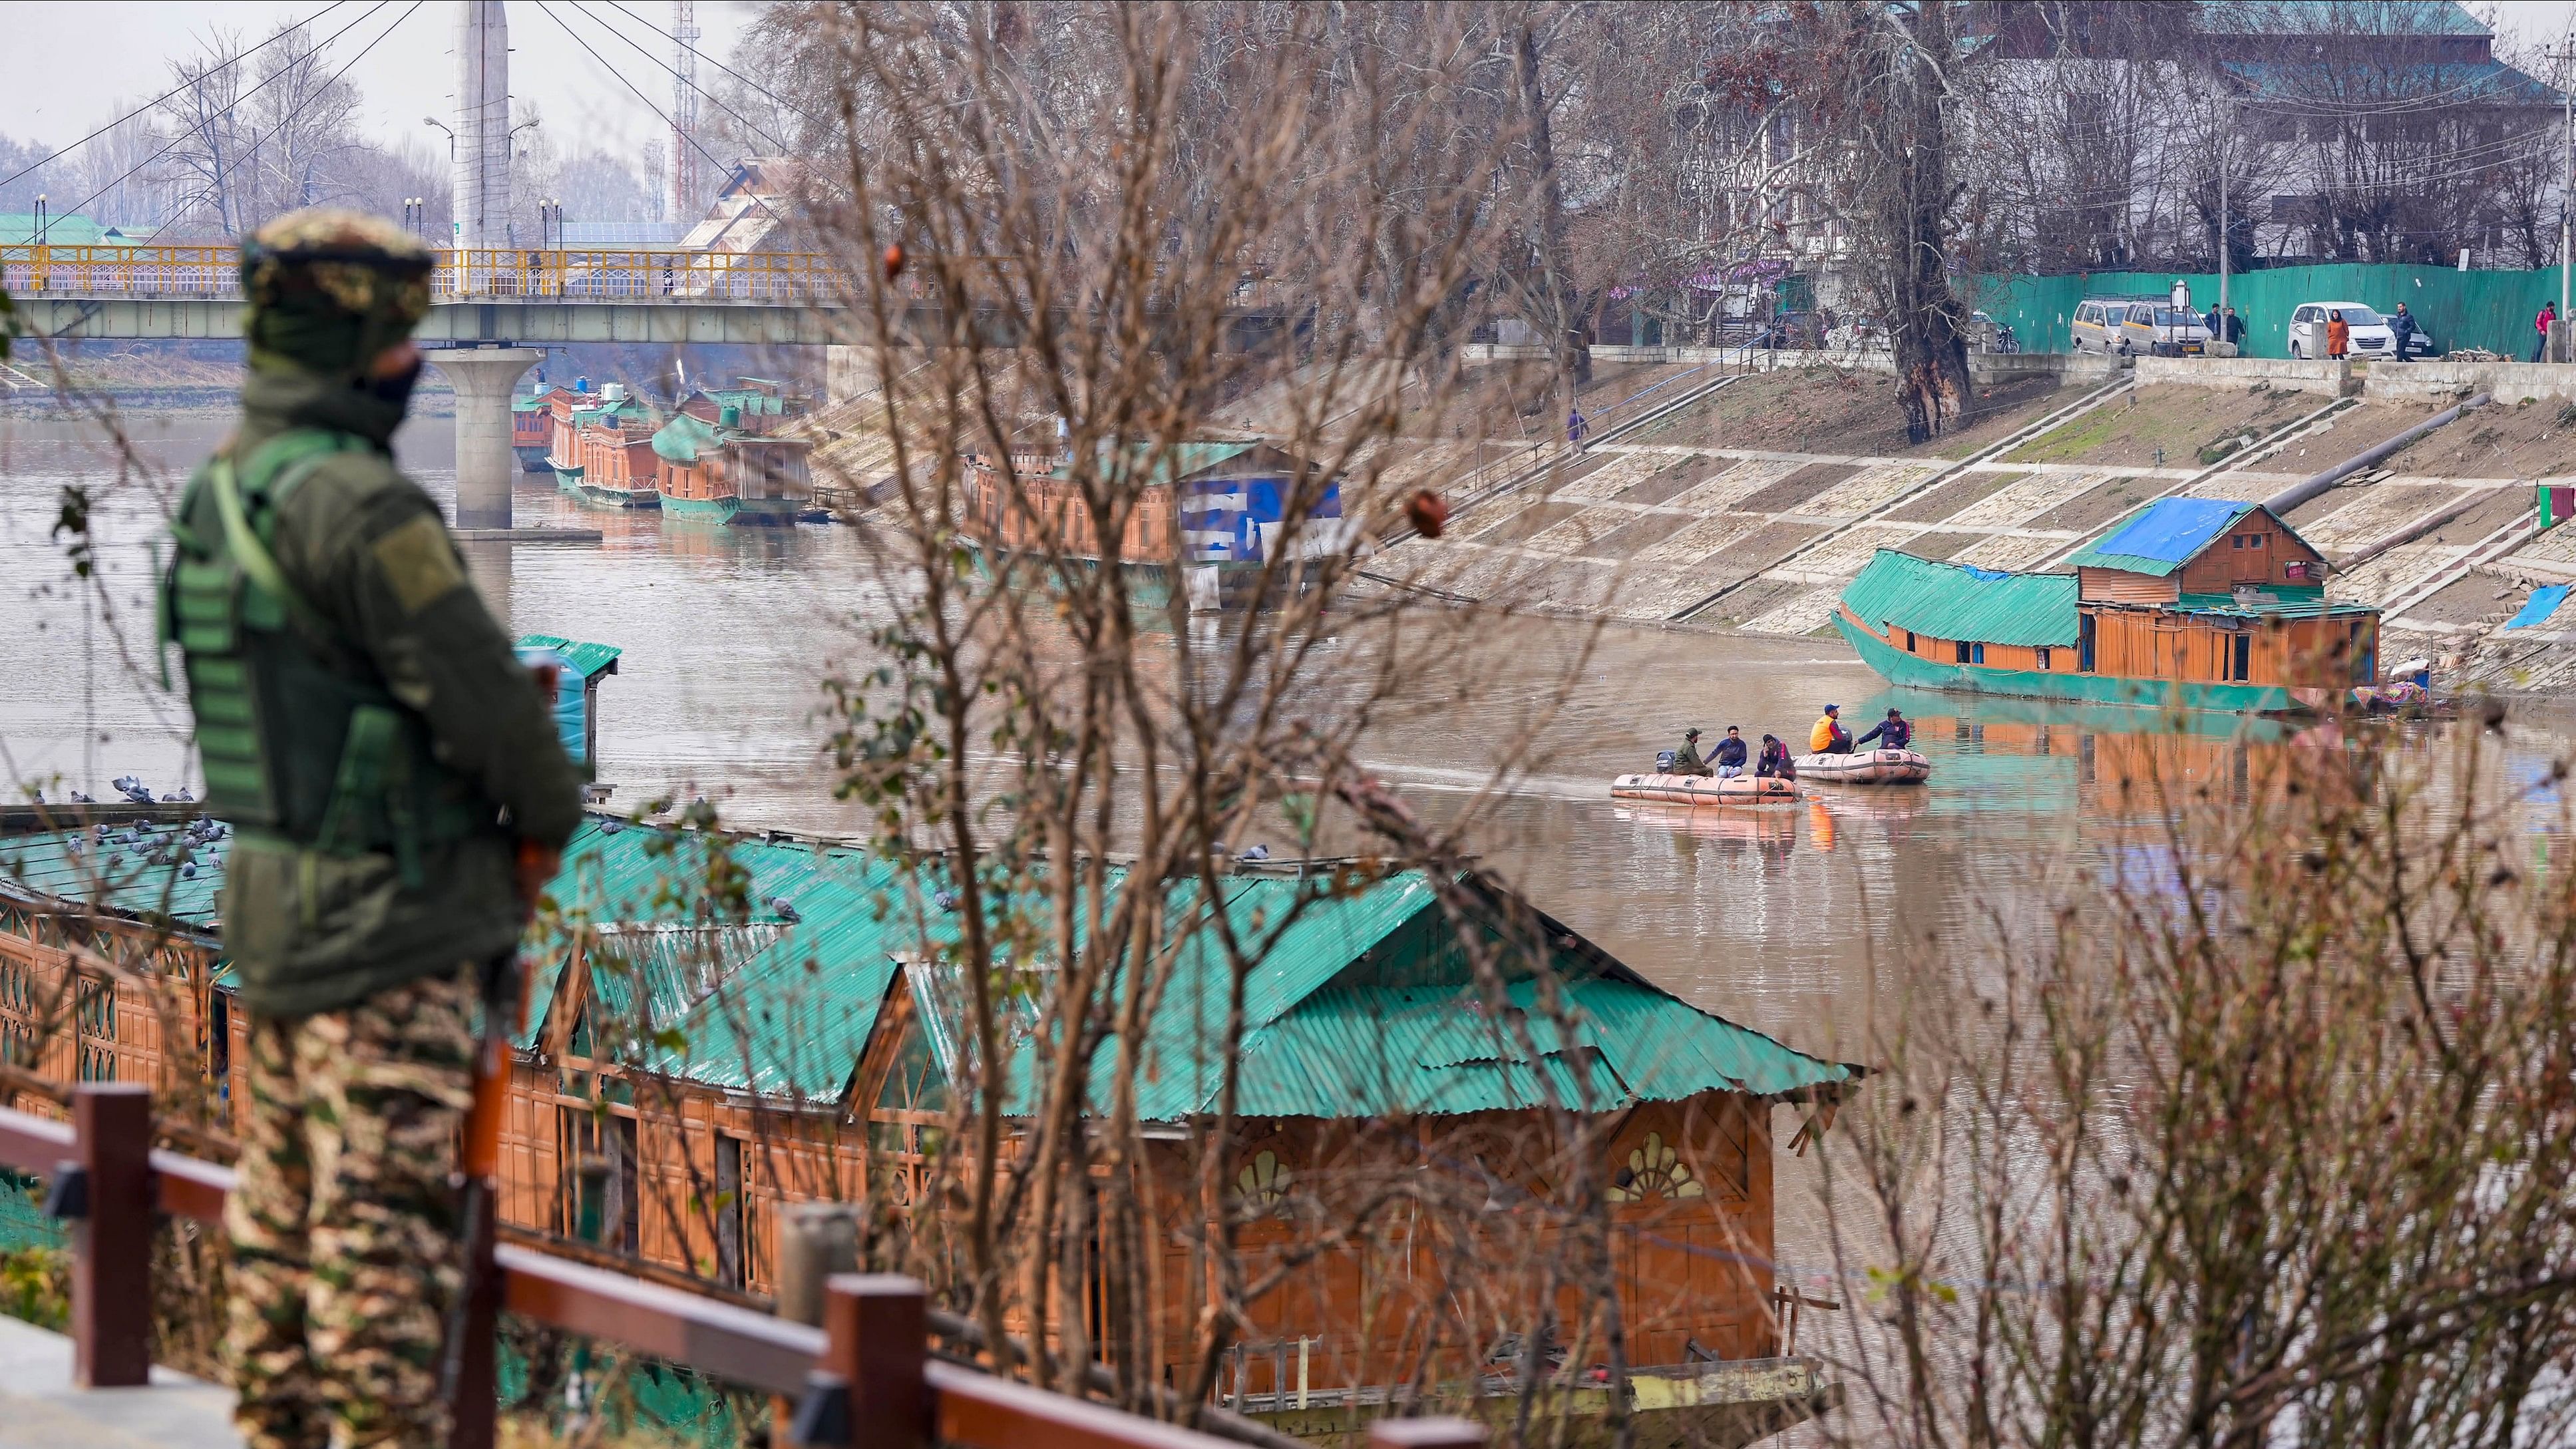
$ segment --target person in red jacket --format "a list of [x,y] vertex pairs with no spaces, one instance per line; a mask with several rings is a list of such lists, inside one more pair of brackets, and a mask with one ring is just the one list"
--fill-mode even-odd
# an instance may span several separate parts
[[2546,361],[2551,332],[2558,317],[2553,303],[2545,302],[2535,320],[2537,337],[2532,362]]

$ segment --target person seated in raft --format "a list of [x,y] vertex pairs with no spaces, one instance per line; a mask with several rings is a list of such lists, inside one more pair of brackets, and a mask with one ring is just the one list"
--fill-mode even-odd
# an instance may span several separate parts
[[1716,747],[1711,757],[1718,778],[1732,778],[1743,774],[1747,757],[1747,745],[1741,736],[1739,727],[1731,725],[1727,727],[1726,736]]
[[1873,739],[1879,740],[1885,749],[1904,750],[1910,747],[1911,726],[1895,707],[1887,711],[1885,719],[1860,736],[1853,746],[1855,750],[1868,746]]
[[1839,705],[1829,703],[1824,708],[1823,714],[1810,730],[1810,754],[1849,753],[1853,747],[1849,734],[1839,723]]
[[1697,751],[1696,742],[1702,732],[1695,727],[1686,730],[1684,746],[1677,756],[1672,773],[1687,776],[1707,776],[1713,773]]
[[1767,733],[1762,736],[1761,750],[1757,761],[1755,773],[1758,778],[1774,777],[1793,780],[1797,773],[1786,743]]

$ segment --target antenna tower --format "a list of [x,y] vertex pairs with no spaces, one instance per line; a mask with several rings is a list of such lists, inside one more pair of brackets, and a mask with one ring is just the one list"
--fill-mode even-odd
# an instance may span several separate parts
[[695,44],[702,34],[694,23],[694,0],[673,0],[672,17],[674,90],[671,116],[673,124],[669,150],[669,219],[681,222],[693,220],[701,198],[698,157],[693,138],[699,122],[699,94],[695,80]]

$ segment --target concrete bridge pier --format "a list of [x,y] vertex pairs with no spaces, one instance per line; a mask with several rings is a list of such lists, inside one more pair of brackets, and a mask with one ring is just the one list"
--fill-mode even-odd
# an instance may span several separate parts
[[457,499],[455,526],[462,529],[509,529],[512,525],[511,486],[519,470],[513,453],[510,402],[519,379],[545,356],[544,348],[446,348],[426,354],[456,391],[455,420]]

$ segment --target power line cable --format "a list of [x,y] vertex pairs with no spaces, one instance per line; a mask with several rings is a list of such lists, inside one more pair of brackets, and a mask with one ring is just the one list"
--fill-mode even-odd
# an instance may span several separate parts
[[[684,138],[720,175],[729,169],[693,135],[681,128],[622,73],[612,66],[585,40],[560,18],[553,7],[539,0],[539,8],[570,38],[632,93],[650,112]],[[784,222],[764,198],[753,196],[753,201],[763,210],[769,212],[773,220]]]
[[0,188],[9,185],[134,118],[147,112],[184,90],[201,83],[208,77],[231,67],[328,14],[349,0],[332,0],[315,14],[282,29],[257,45],[190,79],[110,121],[105,125],[0,181]]
[[[266,132],[256,138],[235,161],[218,173],[217,183],[250,162],[267,142],[283,132],[304,110],[330,91],[352,68],[420,8],[422,0],[413,0],[413,4],[348,61],[310,92]],[[314,54],[317,58],[321,53],[318,47]]]
[[697,58],[703,60],[744,84],[781,107],[817,126],[826,126],[828,122],[771,91],[758,82],[727,65],[723,61],[664,31],[647,19],[630,10],[619,0],[605,0],[611,7],[624,13],[662,38],[670,39]]
[[[157,151],[103,186],[69,210],[77,212],[99,197],[168,154],[193,132],[193,128],[182,131]],[[316,44],[316,52],[320,51],[385,7],[392,0],[377,0],[376,4],[356,19]],[[292,66],[277,72],[236,97],[226,109],[227,114],[261,90],[292,73]],[[155,235],[166,228],[166,222],[162,228],[156,228]]]
[[793,149],[731,107],[721,98],[681,73],[666,61],[653,55],[647,49],[610,23],[585,10],[574,0],[572,8],[659,67],[741,122],[755,134],[783,153]]

